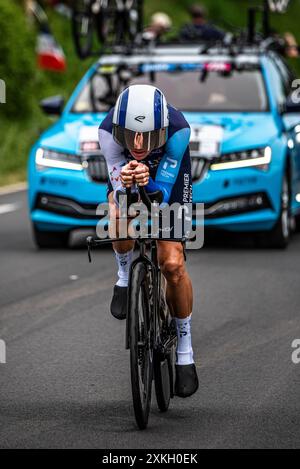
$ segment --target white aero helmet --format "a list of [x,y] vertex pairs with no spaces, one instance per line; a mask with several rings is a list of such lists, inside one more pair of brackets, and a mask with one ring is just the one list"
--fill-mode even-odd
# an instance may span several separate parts
[[151,151],[162,146],[166,143],[167,135],[167,128],[169,124],[169,120],[167,102],[163,93],[155,86],[139,84],[130,86],[123,91],[118,98],[115,107],[113,117],[113,136],[117,143],[129,150],[134,150]]

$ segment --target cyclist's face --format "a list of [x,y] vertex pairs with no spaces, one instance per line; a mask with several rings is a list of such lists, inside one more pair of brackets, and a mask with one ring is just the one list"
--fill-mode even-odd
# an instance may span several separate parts
[[142,160],[147,157],[150,153],[151,152],[144,149],[144,138],[143,133],[136,132],[134,139],[133,145],[133,149],[130,149],[130,152],[133,157],[137,160]]
[[130,150],[131,155],[137,160],[139,161],[145,159],[150,153],[150,151],[136,150]]

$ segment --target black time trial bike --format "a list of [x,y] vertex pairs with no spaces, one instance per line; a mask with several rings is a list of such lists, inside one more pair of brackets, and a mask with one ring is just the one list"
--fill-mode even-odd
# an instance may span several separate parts
[[[168,410],[171,398],[174,397],[175,377],[175,364],[177,341],[176,324],[170,313],[166,299],[166,281],[159,267],[157,251],[157,238],[146,237],[136,239],[140,253],[133,261],[130,268],[128,294],[126,329],[126,349],[130,349],[131,385],[134,411],[136,422],[139,428],[143,430],[147,427],[151,403],[152,384],[154,379],[156,399],[158,407],[163,413]],[[114,239],[96,239],[88,236],[87,243],[89,260],[91,261],[91,249],[118,240]],[[148,195],[143,187],[138,187],[141,199],[149,211],[154,198]],[[127,190],[127,200],[130,199],[130,191]],[[122,240],[134,239],[128,237]]]

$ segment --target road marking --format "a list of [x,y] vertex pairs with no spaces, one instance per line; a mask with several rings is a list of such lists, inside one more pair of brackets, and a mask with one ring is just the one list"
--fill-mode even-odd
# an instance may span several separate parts
[[6,362],[6,345],[4,340],[0,339],[0,364],[5,364]]
[[74,281],[78,280],[79,276],[78,278],[78,275],[70,275],[70,278],[69,276],[70,280]]
[[3,214],[9,213],[18,210],[21,206],[21,204],[19,203],[11,203],[9,204],[0,204],[0,215]]

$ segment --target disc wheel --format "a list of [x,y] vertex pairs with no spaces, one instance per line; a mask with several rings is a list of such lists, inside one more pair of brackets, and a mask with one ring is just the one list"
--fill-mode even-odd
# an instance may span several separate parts
[[170,399],[174,394],[174,372],[175,354],[177,341],[176,328],[174,330],[174,325],[173,321],[170,321],[170,315],[165,298],[165,291],[166,285],[165,280],[162,276],[162,278],[160,308],[160,326],[161,342],[163,343],[167,340],[174,338],[175,339],[173,345],[169,350],[167,354],[162,353],[160,349],[155,350],[154,357],[154,375],[156,399],[158,407],[161,412],[165,412],[169,409]]
[[166,412],[169,407],[171,395],[171,388],[168,358],[160,358],[160,353],[156,353],[154,361],[154,373],[155,387],[156,399],[158,407],[161,412]]

